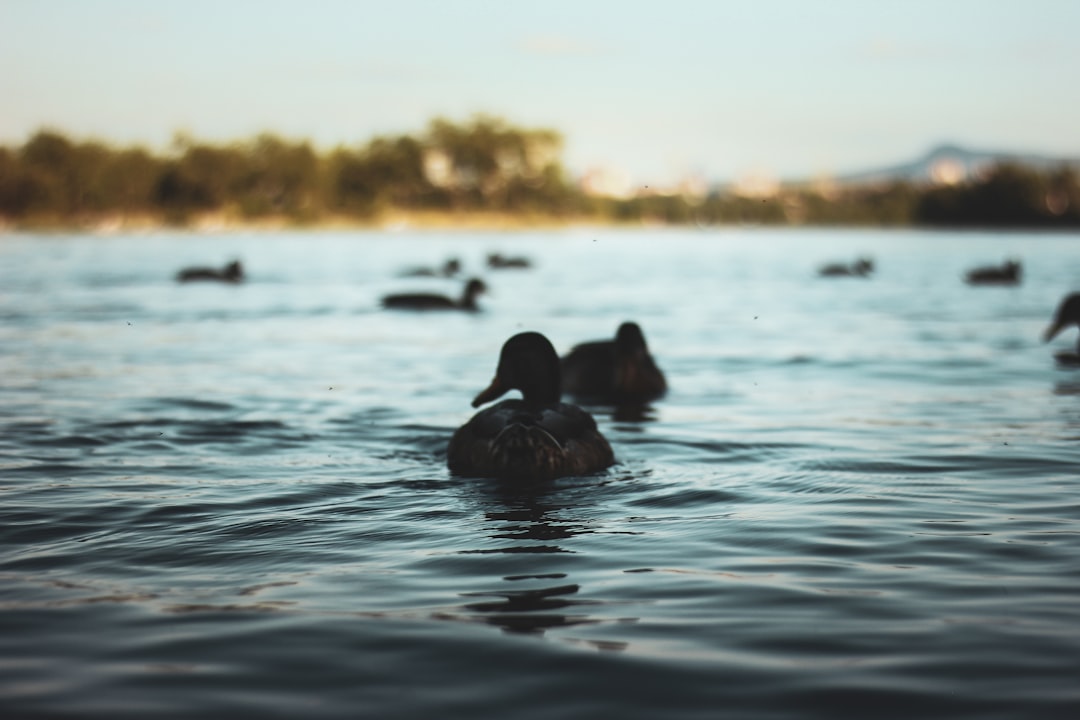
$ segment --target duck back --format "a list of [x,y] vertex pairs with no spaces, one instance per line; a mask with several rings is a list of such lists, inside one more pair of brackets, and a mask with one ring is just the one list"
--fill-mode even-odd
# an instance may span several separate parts
[[578,407],[563,403],[547,407],[530,407],[520,400],[505,400],[481,411],[455,432],[448,447],[448,466],[452,473],[465,476],[490,477],[528,481],[545,480],[565,476],[584,475],[604,469],[614,463],[614,455],[607,441],[599,432],[591,415]]
[[435,294],[419,293],[386,296],[382,301],[382,306],[388,308],[422,310],[445,309],[453,309],[457,306],[454,301],[447,297]]

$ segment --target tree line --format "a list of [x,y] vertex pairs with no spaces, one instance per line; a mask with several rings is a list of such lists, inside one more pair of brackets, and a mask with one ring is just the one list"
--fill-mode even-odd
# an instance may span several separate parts
[[1075,171],[1067,167],[1048,172],[1013,164],[998,166],[967,182],[944,186],[899,182],[827,190],[811,187],[786,187],[767,197],[748,197],[718,189],[701,195],[651,193],[623,199],[587,195],[572,180],[561,162],[562,136],[554,130],[516,127],[499,118],[477,116],[460,124],[438,117],[421,133],[375,137],[363,145],[318,152],[306,141],[289,140],[267,133],[246,141],[213,144],[178,134],[168,152],[154,153],[140,147],[113,147],[99,141],[76,141],[55,130],[40,130],[19,147],[0,146],[0,217],[14,226],[78,225],[110,218],[138,217],[181,226],[206,213],[220,213],[241,221],[275,217],[297,224],[316,223],[333,217],[372,222],[388,211],[488,212],[548,219],[637,223],[702,224],[758,223],[765,224],[899,225],[1026,227],[1080,227],[1080,182]]
[[224,212],[241,219],[281,217],[300,223],[317,221],[331,214],[369,220],[387,209],[522,212],[560,215],[575,212],[576,195],[560,163],[561,137],[551,130],[517,128],[499,119],[481,116],[460,124],[436,118],[421,135],[379,136],[358,147],[341,146],[320,154],[306,141],[292,141],[267,133],[242,142],[212,144],[178,134],[168,152],[155,154],[140,147],[114,148],[98,141],[75,141],[54,130],[40,130],[20,147],[0,147],[0,214],[11,221],[69,221],[119,215],[146,215],[179,225],[202,213]]

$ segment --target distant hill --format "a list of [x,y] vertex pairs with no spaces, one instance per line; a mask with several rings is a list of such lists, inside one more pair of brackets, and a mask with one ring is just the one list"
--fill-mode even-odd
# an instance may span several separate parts
[[915,183],[951,183],[965,180],[979,175],[992,166],[1007,162],[1014,163],[1041,170],[1051,170],[1066,165],[1080,172],[1080,158],[1065,158],[1023,153],[972,150],[954,144],[944,144],[933,149],[921,158],[910,162],[882,168],[837,176],[834,181],[841,184],[874,184],[902,180]]

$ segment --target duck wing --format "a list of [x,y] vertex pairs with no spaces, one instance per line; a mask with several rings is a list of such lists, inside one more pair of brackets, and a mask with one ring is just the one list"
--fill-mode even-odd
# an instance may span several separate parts
[[531,408],[519,400],[507,400],[479,412],[453,435],[447,452],[449,469],[455,474],[472,476],[530,480],[550,479],[563,476],[588,474],[607,467],[615,461],[609,444],[596,428],[595,420],[587,412],[576,406],[564,404],[543,408]]

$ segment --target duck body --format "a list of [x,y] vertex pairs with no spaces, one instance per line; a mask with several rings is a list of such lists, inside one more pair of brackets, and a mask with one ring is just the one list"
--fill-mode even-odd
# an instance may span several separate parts
[[182,269],[177,275],[177,282],[213,281],[231,283],[240,283],[244,278],[243,268],[239,261],[233,261],[221,269],[209,267],[191,267]]
[[476,310],[475,306],[467,308],[463,307],[456,301],[448,297],[436,294],[424,293],[406,293],[386,296],[381,302],[384,308],[418,310],[463,309]]
[[820,268],[818,274],[824,277],[867,277],[874,271],[874,262],[867,258],[860,258],[850,265],[839,263],[828,264]]
[[975,285],[1018,285],[1021,279],[1022,267],[1018,261],[1010,260],[999,266],[991,266],[972,269],[966,275],[965,279],[968,284]]
[[501,401],[478,412],[453,434],[447,449],[447,466],[454,475],[497,478],[526,482],[589,474],[609,467],[615,461],[611,446],[599,431],[592,416],[580,407],[560,402],[560,374],[558,357],[549,341],[539,333],[527,332],[513,336],[504,344],[495,377],[489,387],[476,396],[472,404],[476,407],[496,399],[511,388],[521,390],[522,398]]
[[422,311],[429,310],[462,310],[474,312],[480,310],[475,298],[486,290],[486,285],[478,279],[472,279],[466,285],[461,298],[457,300],[442,295],[430,293],[411,293],[390,295],[383,298],[381,303],[384,308],[393,309],[401,309]]
[[431,268],[421,267],[408,269],[402,273],[402,277],[444,277],[449,278],[458,274],[461,269],[461,262],[456,258],[451,258],[446,261],[441,268]]
[[564,390],[575,397],[619,405],[646,402],[663,396],[667,390],[666,378],[650,354],[641,329],[636,323],[628,322],[620,325],[614,340],[594,341],[576,345],[561,361]]
[[610,466],[614,461],[613,450],[597,428],[595,421],[589,413],[577,406],[563,403],[545,407],[532,406],[521,400],[512,399],[502,401],[477,413],[452,436],[448,449],[448,467],[453,474],[530,481],[548,480],[560,477],[586,475]]
[[531,263],[528,258],[517,256],[505,256],[499,253],[492,253],[487,256],[487,264],[490,269],[526,269],[531,267]]

